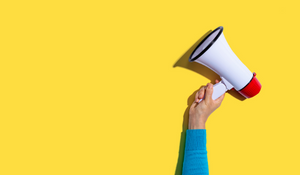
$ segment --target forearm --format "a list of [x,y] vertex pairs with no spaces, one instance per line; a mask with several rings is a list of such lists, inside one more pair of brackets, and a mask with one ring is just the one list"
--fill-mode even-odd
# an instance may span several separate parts
[[186,133],[186,139],[185,150],[184,155],[183,170],[182,174],[185,175],[195,174],[200,175],[208,175],[208,163],[207,159],[206,140],[206,130],[204,129],[193,129],[191,130],[187,130]]

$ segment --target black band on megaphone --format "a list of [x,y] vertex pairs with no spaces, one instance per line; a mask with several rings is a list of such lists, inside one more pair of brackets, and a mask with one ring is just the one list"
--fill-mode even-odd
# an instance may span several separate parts
[[[223,31],[223,27],[221,26],[217,28],[213,31],[201,41],[199,45],[196,47],[192,53],[189,58],[189,61],[192,62],[194,61],[203,55],[214,43],[219,37],[222,33]],[[204,49],[197,55],[193,58],[192,57],[195,52],[205,41],[207,39],[215,32],[218,31],[219,29],[219,32],[213,40],[207,45],[205,49]]]

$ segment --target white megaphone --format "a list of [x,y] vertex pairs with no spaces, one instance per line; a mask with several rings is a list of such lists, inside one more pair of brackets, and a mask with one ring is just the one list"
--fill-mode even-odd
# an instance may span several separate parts
[[189,60],[191,62],[195,61],[209,68],[219,75],[222,80],[218,83],[213,86],[213,93],[212,97],[214,101],[215,100],[227,91],[233,89],[233,88],[246,98],[250,98],[256,95],[260,92],[261,88],[261,83],[256,79],[256,74],[251,72],[239,59],[234,53],[229,46],[223,34],[223,28],[224,27],[220,26],[209,34],[206,38],[202,40],[200,44],[196,47],[192,54],[190,55]]

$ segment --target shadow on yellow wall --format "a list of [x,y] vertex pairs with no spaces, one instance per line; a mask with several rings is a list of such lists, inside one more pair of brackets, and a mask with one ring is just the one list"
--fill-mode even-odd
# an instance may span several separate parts
[[[185,68],[189,70],[193,71],[209,79],[211,83],[213,83],[214,84],[216,79],[220,79],[219,75],[214,72],[208,68],[198,63],[188,61],[190,56],[195,48],[212,30],[210,30],[204,34],[196,43],[191,46],[191,48],[186,51],[173,66],[174,68],[178,66],[179,67]],[[188,123],[189,111],[190,107],[194,100],[196,93],[202,86],[198,89],[198,90],[194,91],[189,97],[187,101],[188,106],[185,111],[183,117],[183,122],[181,136],[179,150],[178,159],[176,168],[175,173],[175,175],[181,175],[182,173],[182,169],[184,153],[185,139],[186,131],[188,128]],[[245,100],[245,98],[236,91],[235,90],[231,90],[226,93],[228,93],[232,96],[241,101]]]
[[198,90],[196,90],[193,94],[189,96],[188,101],[188,106],[185,111],[183,117],[183,122],[181,136],[179,149],[178,158],[177,164],[175,172],[175,175],[181,175],[182,173],[183,158],[184,154],[185,139],[186,131],[188,128],[188,123],[189,109],[194,100],[195,95]]

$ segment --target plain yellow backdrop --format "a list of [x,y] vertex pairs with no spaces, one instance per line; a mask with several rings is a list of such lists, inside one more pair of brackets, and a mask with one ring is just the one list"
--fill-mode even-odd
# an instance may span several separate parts
[[230,46],[243,63],[253,72],[257,72],[257,77],[263,86],[261,92],[255,98],[243,100],[234,92],[227,93],[221,107],[210,116],[207,125],[207,145],[210,175],[252,175],[281,174],[300,175],[299,165],[300,149],[299,81],[299,4],[296,0],[276,1],[91,1],[33,1],[0,1],[0,8],[0,152],[0,174],[7,175],[13,174],[24,175],[82,174],[93,175],[99,174],[180,175],[181,171],[188,106],[189,101],[193,100],[193,93],[201,86],[219,77],[211,71],[196,63],[188,63],[187,58],[195,44],[210,31],[220,26],[224,27],[224,34]]

